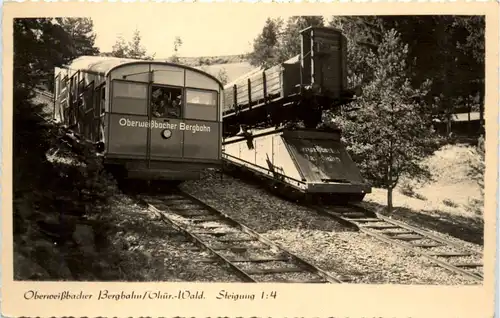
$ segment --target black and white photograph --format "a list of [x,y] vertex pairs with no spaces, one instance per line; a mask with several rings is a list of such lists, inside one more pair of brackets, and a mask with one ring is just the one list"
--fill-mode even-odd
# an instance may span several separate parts
[[[106,5],[97,4],[64,14],[48,9],[41,14],[23,16],[21,7],[4,24],[11,23],[11,60],[12,83],[5,82],[9,75],[4,68],[4,90],[11,90],[11,104],[4,102],[3,122],[9,121],[5,108],[11,112],[11,139],[4,138],[4,168],[12,172],[10,185],[3,186],[4,222],[13,241],[3,248],[13,267],[6,280],[25,285],[17,297],[24,302],[42,299],[76,300],[80,291],[51,287],[51,292],[29,287],[42,283],[97,283],[111,286],[116,283],[225,283],[210,297],[199,287],[164,289],[153,287],[148,292],[98,291],[93,299],[137,300],[142,299],[204,299],[223,300],[255,306],[280,301],[279,289],[242,287],[236,283],[276,283],[277,288],[300,286],[381,286],[487,288],[485,295],[493,294],[494,271],[496,198],[496,183],[486,187],[486,165],[496,175],[498,100],[488,90],[487,68],[498,70],[498,61],[488,64],[487,32],[487,13],[445,14],[382,12],[350,14],[338,10],[287,10],[285,6],[223,7],[218,14],[214,4],[171,7],[166,3],[150,6]],[[494,314],[487,298],[484,318]]]

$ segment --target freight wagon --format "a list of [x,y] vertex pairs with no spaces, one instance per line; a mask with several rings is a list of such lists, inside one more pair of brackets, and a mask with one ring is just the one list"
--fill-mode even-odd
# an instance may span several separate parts
[[352,100],[355,91],[347,88],[347,39],[338,29],[319,27],[311,27],[301,31],[301,47],[302,53],[284,62],[264,70],[256,70],[246,74],[225,86],[224,90],[225,100],[223,108],[224,134],[228,136],[233,135],[239,131],[239,126],[243,124],[247,126],[259,126],[263,124],[278,124],[286,120],[302,120],[307,127],[314,128],[321,120],[321,114],[323,110],[332,108]]
[[158,179],[177,181],[199,178],[201,171],[206,168],[221,167],[221,141],[222,135],[221,108],[223,97],[223,88],[221,83],[211,75],[191,67],[156,61],[147,61],[109,57],[83,56],[72,61],[69,65],[55,69],[55,84],[54,119],[66,125],[85,139],[94,143],[102,153],[106,166],[124,178],[153,180]]
[[355,98],[355,90],[347,88],[347,41],[341,31],[332,28],[310,27],[300,32],[301,44],[301,51],[299,55],[285,62],[265,70],[254,71],[243,76],[226,86],[224,91],[223,122],[224,127],[223,156],[226,163],[234,167],[238,167],[269,179],[274,183],[299,192],[324,197],[334,197],[351,201],[360,201],[372,188],[363,178],[341,141],[341,131],[337,128],[319,128],[324,110],[334,111]]

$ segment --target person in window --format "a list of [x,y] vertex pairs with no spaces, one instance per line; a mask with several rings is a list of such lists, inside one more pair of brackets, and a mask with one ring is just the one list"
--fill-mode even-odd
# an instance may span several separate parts
[[162,95],[161,89],[157,88],[152,92],[151,109],[151,113],[156,117],[161,117],[162,110],[160,109],[162,108],[161,101],[164,99]]
[[172,101],[171,102],[168,106],[169,106],[168,111],[168,115],[174,117],[180,117],[181,105],[181,95],[178,96]]
[[164,100],[160,100],[160,103],[156,102],[152,104],[153,106],[153,115],[156,117],[161,117],[164,111],[165,107],[165,102]]

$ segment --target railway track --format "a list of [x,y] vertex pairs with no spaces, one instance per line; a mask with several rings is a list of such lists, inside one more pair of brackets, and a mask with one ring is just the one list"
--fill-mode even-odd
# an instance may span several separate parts
[[[353,227],[362,232],[378,240],[410,250],[416,254],[424,257],[438,266],[460,275],[467,277],[477,282],[483,282],[483,256],[480,252],[468,250],[450,241],[434,235],[426,231],[386,217],[365,208],[356,204],[352,204],[337,206],[319,203],[312,203],[308,200],[299,199],[297,202],[302,202],[301,204],[314,210],[320,214],[331,217],[344,224]],[[270,191],[282,196],[274,190]],[[242,179],[248,179],[244,175]],[[242,168],[241,172],[246,172]]]
[[426,258],[438,266],[467,277],[476,281],[483,281],[483,272],[482,253],[475,251],[468,250],[452,242],[434,235],[426,231],[386,217],[357,205],[353,204],[344,206],[321,206],[315,205],[309,206],[321,214],[332,217],[344,223],[355,227],[362,232],[381,241],[402,247]]
[[293,254],[237,221],[185,192],[178,190],[169,194],[153,195],[137,195],[136,197],[160,218],[174,226],[178,230],[182,232],[201,248],[210,251],[214,258],[202,260],[201,261],[213,262],[217,261],[228,266],[245,282],[319,283],[342,283],[342,281]]

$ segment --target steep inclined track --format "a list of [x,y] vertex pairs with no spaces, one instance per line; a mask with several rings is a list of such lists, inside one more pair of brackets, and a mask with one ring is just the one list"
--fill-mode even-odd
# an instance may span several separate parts
[[[150,209],[164,220],[170,223],[194,241],[215,255],[215,259],[201,260],[210,262],[221,261],[231,267],[244,281],[253,282],[337,283],[342,283],[342,281],[287,251],[282,247],[270,241],[249,228],[184,192],[179,191],[170,195],[152,196],[140,196]],[[329,216],[355,227],[364,233],[381,241],[408,249],[428,259],[439,266],[477,281],[483,282],[483,254],[470,250],[420,229],[386,217],[365,209],[357,205],[339,206],[314,206],[308,206],[321,214]],[[52,102],[54,94],[34,88],[38,102]]]
[[454,243],[417,228],[386,217],[365,209],[357,205],[350,205],[346,206],[310,206],[321,214],[328,215],[341,221],[357,227],[360,231],[379,240],[390,244],[394,244],[412,251],[417,254],[423,256],[439,266],[477,281],[483,281],[483,272],[482,253],[468,250]]
[[282,247],[270,241],[254,231],[194,197],[181,191],[176,191],[175,193],[158,195],[139,195],[138,198],[146,204],[150,210],[167,222],[171,224],[186,235],[203,248],[209,250],[216,258],[201,261],[211,262],[218,261],[224,263],[237,273],[243,281],[250,282],[316,283],[342,283],[342,281],[287,251]]

